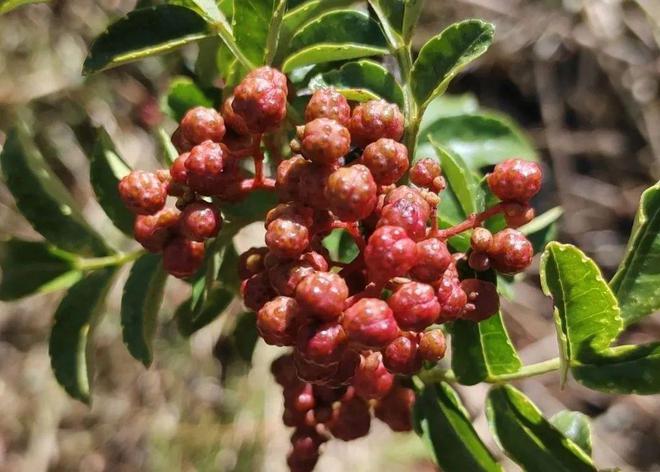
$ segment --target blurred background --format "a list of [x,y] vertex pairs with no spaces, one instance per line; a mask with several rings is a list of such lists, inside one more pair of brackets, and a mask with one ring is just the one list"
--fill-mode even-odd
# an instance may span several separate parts
[[[548,178],[538,206],[546,209],[560,203],[566,210],[560,224],[559,240],[578,244],[611,275],[621,259],[641,191],[660,179],[660,0],[453,0],[427,0],[415,44],[419,45],[453,21],[475,16],[496,23],[496,42],[489,52],[452,84],[449,93],[473,93],[484,106],[510,114],[526,129],[541,153]],[[154,367],[146,371],[124,348],[117,318],[120,293],[116,288],[109,298],[108,315],[96,331],[97,379],[91,409],[67,397],[52,378],[46,345],[52,314],[61,295],[34,296],[17,303],[0,303],[0,464],[0,471],[283,471],[289,434],[281,424],[281,392],[271,379],[267,368],[276,351],[259,342],[251,371],[234,363],[220,367],[217,340],[222,330],[222,319],[188,340],[183,340],[170,320],[174,309],[186,296],[186,291],[172,281],[163,306]],[[54,169],[73,193],[94,225],[103,220],[88,183],[87,155],[92,141],[91,125],[105,125],[129,164],[148,169],[156,167],[154,129],[162,121],[157,100],[172,76],[190,69],[195,48],[84,78],[79,73],[90,42],[112,20],[135,7],[135,1],[117,0],[89,1],[59,0],[21,8],[0,18],[0,145],[18,115],[27,121]],[[587,390],[571,382],[560,392],[556,375],[550,374],[517,383],[548,416],[568,407],[593,417],[594,461],[604,468],[618,467],[624,470],[660,471],[660,398],[656,396],[611,396]],[[321,471],[436,471],[430,454],[416,436],[391,433],[375,420],[370,437],[346,444],[331,441],[317,468]],[[535,268],[516,287],[516,301],[504,304],[506,323],[525,363],[539,361],[558,355],[549,301],[540,292]],[[38,237],[18,214],[6,188],[0,183],[0,236]],[[482,409],[486,385],[459,389],[480,433],[495,450]],[[625,340],[638,343],[660,338],[660,319],[651,317],[624,333]],[[261,236],[255,227],[239,235],[240,250]],[[119,240],[114,228],[100,227],[105,236]],[[504,459],[508,471],[518,468]],[[174,123],[163,123],[171,131]]]

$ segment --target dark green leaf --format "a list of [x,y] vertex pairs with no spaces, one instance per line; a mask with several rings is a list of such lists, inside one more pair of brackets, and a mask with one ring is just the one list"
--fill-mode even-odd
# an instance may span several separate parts
[[36,3],[41,3],[48,2],[48,0],[0,0],[0,15],[7,13],[12,10],[21,6]]
[[597,265],[575,246],[553,242],[548,244],[541,258],[540,270],[542,286],[545,294],[552,297],[555,307],[555,317],[556,327],[560,336],[561,347],[568,361],[590,361],[598,353],[608,348],[622,328],[622,323],[616,299],[604,279]]
[[429,41],[422,47],[412,69],[411,82],[414,96],[417,102],[423,110],[428,102],[436,96],[444,93],[450,81],[470,62],[485,52],[491,43],[494,35],[494,28],[491,24],[478,20],[466,20],[450,26]]
[[495,164],[513,156],[528,160],[537,161],[537,155],[531,143],[521,130],[509,119],[499,114],[483,113],[455,115],[439,118],[424,129],[424,134],[420,136],[420,145],[429,141],[429,136],[437,143],[456,154],[460,155],[468,166],[473,170],[477,170],[483,167]]
[[268,210],[277,204],[277,198],[272,191],[259,190],[250,193],[248,197],[237,203],[224,205],[222,209],[223,215],[234,221],[239,221],[246,224],[262,219]]
[[208,292],[204,302],[198,310],[194,314],[191,305],[190,299],[179,306],[176,311],[175,316],[179,330],[182,335],[187,337],[211,323],[227,308],[234,297],[234,293],[222,287],[212,287]]
[[205,94],[205,93],[193,80],[188,77],[174,77],[171,81],[167,92],[163,101],[163,108],[166,113],[177,122],[181,121],[187,111],[197,106],[214,107],[213,99]]
[[480,211],[483,204],[483,195],[475,178],[461,157],[450,152],[437,143],[431,138],[430,140],[434,147],[437,155],[439,158],[443,173],[451,190],[456,196],[459,203],[466,216],[473,213]]
[[89,404],[91,384],[93,377],[93,364],[91,339],[93,330],[102,311],[105,297],[110,287],[114,271],[110,269],[104,269],[90,273],[70,288],[58,307],[54,316],[54,322],[49,341],[49,351],[52,369],[57,380],[72,397]]
[[67,288],[79,280],[83,274],[75,268],[76,256],[58,249],[45,242],[36,242],[17,239],[12,239],[0,242],[0,268],[2,272],[2,278],[0,284],[0,300],[14,300],[35,293],[46,293]]
[[84,64],[84,73],[91,73],[110,68],[146,57],[167,52],[207,37],[213,34],[207,22],[196,12],[188,8],[176,5],[159,5],[154,7],[135,10],[111,24],[107,30],[97,37]]
[[404,14],[405,6],[404,8],[405,0],[369,0],[369,3],[376,12],[382,23],[386,22],[389,27],[393,29],[397,36],[401,35],[403,27]]
[[452,352],[452,367],[460,383],[467,385],[473,385],[488,379],[495,379],[498,375],[513,373],[519,370],[522,364],[504,326],[502,315],[498,314],[478,323],[466,320],[459,320],[453,323],[451,332]]
[[215,0],[169,0],[168,3],[174,5],[178,5],[186,7],[193,10],[208,21],[212,23],[221,22],[226,22],[226,19],[220,10]]
[[508,385],[492,387],[487,399],[486,411],[490,427],[503,450],[525,470],[541,472],[545,471],[560,472],[597,471],[588,455],[578,446],[551,425],[542,415],[536,406],[518,390]]
[[313,90],[333,86],[341,93],[345,95],[349,100],[362,101],[382,98],[391,103],[395,103],[402,108],[404,104],[403,90],[394,77],[382,65],[366,60],[351,62],[343,65],[340,69],[319,75],[311,81],[309,87]]
[[418,397],[415,406],[415,415],[418,419],[420,428],[418,434],[423,435],[432,445],[439,466],[446,472],[459,471],[502,471],[501,466],[497,463],[488,449],[483,443],[473,427],[468,414],[455,391],[447,383],[441,383],[427,385]]
[[415,27],[422,12],[425,0],[407,0],[406,2],[403,19],[402,32],[404,43],[409,43],[413,35]]
[[365,13],[355,10],[336,10],[324,14],[308,23],[292,37],[289,48],[290,54],[282,66],[283,71],[288,72],[296,68],[311,64],[341,60],[346,60],[375,55],[387,54],[387,42],[379,25]]
[[239,1],[234,1],[234,13],[232,25],[235,39],[238,46],[248,59],[256,65],[264,64],[264,60],[271,20],[277,2],[274,0],[241,0]]
[[334,229],[328,236],[323,239],[323,246],[327,249],[332,260],[344,263],[349,263],[357,257],[359,250],[353,238],[349,234],[348,232],[342,229]]
[[284,15],[286,11],[287,0],[277,0],[274,6],[274,10],[268,29],[268,35],[265,48],[263,62],[267,64],[272,64],[275,59],[280,39]]
[[98,128],[96,142],[90,160],[90,180],[99,203],[114,225],[126,234],[132,235],[135,216],[126,208],[119,195],[118,186],[120,180],[132,170],[130,168],[118,153],[109,134],[102,128]]
[[251,362],[254,350],[259,337],[258,334],[256,324],[256,315],[252,312],[247,312],[239,315],[233,336],[234,337],[237,351],[242,360],[249,363]]
[[629,345],[616,347],[602,352],[590,364],[577,364],[572,366],[572,375],[582,384],[592,389],[614,394],[639,394],[644,395],[660,393],[660,378],[657,374],[660,370],[660,342],[636,346]]
[[645,191],[642,195],[633,230],[630,237],[626,254],[610,284],[619,301],[622,317],[626,325],[633,323],[646,316],[660,309],[660,255],[660,182]]
[[53,244],[65,250],[84,255],[107,255],[107,249],[101,237],[91,229],[77,208],[71,196],[49,168],[43,157],[22,131],[16,130],[9,134],[0,158],[7,186],[15,198],[17,207],[35,229]]
[[123,290],[121,305],[121,323],[124,343],[133,357],[140,361],[147,367],[151,365],[153,358],[152,342],[156,331],[158,314],[162,300],[167,275],[162,266],[160,255],[148,254],[143,256],[134,263]]
[[591,455],[592,449],[591,430],[588,416],[578,412],[566,410],[562,410],[556,414],[550,419],[550,423],[564,435],[580,447],[586,454]]

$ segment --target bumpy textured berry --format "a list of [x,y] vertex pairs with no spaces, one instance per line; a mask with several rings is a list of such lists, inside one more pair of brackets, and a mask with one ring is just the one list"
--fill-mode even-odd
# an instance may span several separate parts
[[278,165],[276,173],[276,191],[280,199],[284,201],[299,200],[298,195],[298,191],[302,177],[303,169],[307,164],[307,162],[302,155],[295,155],[290,158],[284,160]]
[[298,185],[297,194],[298,199],[307,205],[319,210],[327,210],[329,206],[328,199],[326,195],[326,187],[333,168],[307,161],[303,167]]
[[163,268],[170,274],[179,278],[184,278],[193,275],[201,266],[203,262],[205,251],[205,247],[203,243],[194,241],[181,237],[175,237],[165,245],[163,253]]
[[342,322],[344,329],[348,336],[350,341],[359,345],[368,347],[379,348],[384,346],[393,340],[398,335],[400,331],[392,312],[387,303],[379,299],[371,298],[363,298],[344,311]]
[[446,351],[446,340],[444,334],[441,329],[433,329],[420,334],[418,352],[422,360],[430,362],[437,362],[443,358],[444,358]]
[[277,218],[269,224],[265,238],[266,244],[272,253],[278,257],[293,259],[301,255],[309,245],[309,231],[307,227],[301,224],[291,220],[282,218]]
[[311,316],[323,321],[329,321],[336,320],[341,315],[345,302],[349,295],[349,291],[345,281],[342,277],[335,273],[329,272],[316,272],[307,276],[297,285],[295,296],[303,311]]
[[257,330],[267,344],[279,346],[288,346],[294,344],[297,328],[297,319],[299,311],[298,305],[294,299],[287,297],[279,296],[264,304],[257,314]]
[[336,217],[344,221],[355,221],[367,217],[374,209],[377,202],[376,185],[368,168],[362,165],[353,165],[353,166],[339,168],[330,175],[325,190],[325,196],[329,204],[330,209]]
[[360,365],[356,368],[353,384],[357,394],[365,400],[378,399],[386,395],[392,387],[394,382],[394,377],[384,366],[382,360],[382,356],[380,352],[373,352],[365,356],[362,356]]
[[476,279],[466,279],[461,282],[461,287],[466,294],[468,302],[462,318],[477,322],[487,319],[498,312],[500,299],[495,285],[487,281]]
[[184,138],[193,145],[198,145],[205,141],[209,140],[217,143],[221,142],[225,134],[225,124],[222,116],[214,109],[199,106],[191,109],[186,113],[181,121],[180,128]]
[[185,166],[185,162],[189,156],[189,152],[185,152],[176,158],[170,168],[170,173],[173,182],[184,185],[187,184],[187,171]]
[[528,202],[540,190],[542,181],[542,172],[540,166],[536,163],[527,161],[520,159],[509,159],[496,165],[492,173],[488,175],[487,179],[488,185],[493,194],[504,201],[514,201],[522,203]]
[[377,141],[366,146],[359,162],[369,168],[374,179],[378,185],[390,185],[396,183],[405,173],[408,169],[409,164],[408,157],[408,150],[404,145],[394,140],[386,138],[382,138]]
[[423,158],[415,163],[410,170],[410,179],[412,183],[420,187],[431,189],[434,187],[434,180],[440,177],[442,173],[441,168],[437,161],[435,159],[427,158]]
[[248,76],[234,89],[234,98],[232,104],[232,108],[244,121],[251,133],[263,133],[278,127],[284,119],[286,115],[287,94],[286,83],[284,88],[271,80],[254,76]]
[[493,236],[491,232],[486,228],[478,227],[473,230],[470,241],[471,246],[474,251],[478,252],[487,253],[490,249],[493,240]]
[[175,234],[176,227],[179,221],[180,213],[177,209],[171,208],[166,208],[153,215],[138,215],[135,220],[134,225],[134,237],[144,248],[151,252],[157,253],[162,251],[165,245]]
[[230,130],[239,135],[248,135],[250,132],[243,118],[234,111],[232,106],[234,98],[235,97],[231,96],[224,101],[221,111],[226,125]]
[[515,202],[507,202],[502,204],[504,217],[508,227],[513,228],[517,228],[531,221],[535,215],[534,209],[528,205]]
[[238,269],[239,279],[244,280],[252,276],[265,270],[264,258],[268,250],[266,247],[252,247],[239,256]]
[[308,228],[312,226],[314,222],[314,212],[311,208],[292,202],[279,204],[267,212],[265,220],[265,228],[268,228],[271,222],[277,219],[284,219],[296,222]]
[[363,148],[381,138],[389,138],[397,141],[401,140],[404,130],[404,117],[398,107],[383,100],[372,100],[357,106],[353,111],[351,118],[349,128],[353,142],[356,146]]
[[121,179],[118,185],[119,194],[126,207],[135,214],[144,215],[150,215],[156,213],[164,207],[167,196],[167,187],[158,177],[155,173],[136,170],[130,173]]
[[508,228],[494,235],[493,242],[488,253],[492,267],[499,272],[507,274],[517,273],[525,269],[531,264],[533,256],[533,247],[527,238],[521,233],[514,229]]
[[405,230],[409,237],[416,241],[423,239],[426,235],[426,223],[429,219],[430,213],[428,205],[424,206],[416,203],[407,199],[400,199],[384,206],[381,212],[380,218],[378,222],[378,226],[398,226]]
[[411,270],[411,275],[416,279],[422,282],[429,283],[437,281],[443,274],[452,261],[451,255],[447,247],[446,243],[436,238],[431,238],[418,242],[416,246],[416,264]]
[[241,296],[246,307],[253,311],[257,312],[270,300],[275,297],[275,293],[271,286],[266,274],[262,272],[254,275],[241,283]]
[[310,122],[319,118],[326,118],[334,120],[344,126],[348,126],[351,115],[351,108],[346,98],[335,89],[330,87],[317,90],[310,99],[305,110],[305,121]]
[[377,402],[374,412],[376,417],[385,423],[395,432],[403,432],[412,430],[412,412],[415,402],[415,395],[412,389],[397,386],[390,391],[384,398]]
[[468,263],[469,267],[478,272],[482,272],[488,270],[490,267],[490,260],[487,254],[479,252],[472,251],[468,258]]
[[364,251],[364,260],[368,270],[368,275],[370,280],[377,283],[383,283],[394,277],[405,275],[416,264],[416,244],[406,233],[402,228],[395,226],[381,226],[372,234]]
[[392,373],[406,375],[410,375],[420,370],[422,364],[422,360],[418,352],[418,342],[415,335],[411,334],[405,334],[398,337],[388,344],[383,353],[383,362],[386,368]]
[[320,365],[327,365],[339,363],[348,338],[342,326],[335,322],[321,324],[311,323],[304,326],[298,331],[296,343],[297,352],[308,361]]
[[272,286],[279,294],[293,297],[299,283],[306,277],[312,274],[316,271],[324,272],[328,270],[328,264],[324,257],[313,251],[301,255],[301,257],[294,261],[286,261],[278,263],[268,269],[269,278]]
[[187,206],[181,214],[180,225],[181,231],[184,236],[194,241],[203,241],[206,239],[214,237],[218,234],[222,225],[222,219],[218,211],[212,204],[204,202],[194,202]]
[[441,306],[441,313],[438,321],[442,322],[454,320],[460,318],[464,310],[467,303],[467,295],[460,285],[458,277],[453,277],[449,270],[447,270],[438,284],[436,295]]
[[260,79],[266,80],[272,83],[276,87],[281,89],[286,93],[288,93],[288,89],[287,80],[286,76],[278,70],[268,66],[262,66],[251,71],[246,75],[245,80]]
[[420,331],[433,324],[440,314],[440,306],[433,287],[424,283],[416,282],[410,282],[401,286],[388,298],[387,302],[393,312],[395,318],[400,328],[404,330],[409,330]]
[[204,195],[215,195],[221,192],[222,188],[226,186],[228,181],[228,174],[226,170],[228,157],[228,149],[222,144],[215,143],[211,141],[207,141],[194,147],[187,158],[184,163],[187,174],[187,182],[191,189]]
[[367,435],[370,429],[371,417],[368,404],[365,400],[356,397],[346,401],[342,401],[338,407],[334,410],[332,419],[328,425],[328,428],[335,438],[345,441],[353,440]]
[[178,127],[174,132],[171,138],[172,143],[179,153],[185,153],[190,151],[194,145],[194,144],[186,139],[180,127]]
[[301,137],[301,152],[305,157],[314,162],[324,165],[336,165],[343,156],[350,150],[351,138],[350,134],[347,128],[336,121],[326,118],[318,118],[306,124]]

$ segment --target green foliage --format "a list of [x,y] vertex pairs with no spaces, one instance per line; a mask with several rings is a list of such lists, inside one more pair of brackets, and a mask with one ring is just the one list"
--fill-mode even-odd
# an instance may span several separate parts
[[494,34],[494,28],[491,24],[478,20],[467,20],[452,25],[430,40],[421,49],[418,57],[413,66],[411,75],[412,83],[412,91],[415,99],[422,109],[436,96],[444,93],[450,81],[470,62],[485,52],[492,41]]
[[118,186],[120,180],[132,170],[118,153],[107,131],[101,128],[97,130],[96,142],[90,158],[90,180],[98,201],[103,209],[115,226],[128,235],[132,235],[135,216],[126,208],[119,195]]
[[6,301],[13,300],[36,293],[46,293],[67,288],[79,280],[82,274],[76,267],[76,256],[56,248],[45,242],[27,241],[14,238],[7,241],[0,242],[0,267],[2,267],[2,279],[0,283],[0,300]]
[[265,63],[267,45],[269,37],[269,33],[272,29],[270,26],[275,8],[279,8],[279,4],[287,3],[285,2],[272,0],[245,0],[234,2],[234,12],[232,24],[235,39],[238,46],[252,63],[256,65],[260,65]]
[[93,347],[91,342],[93,330],[102,312],[105,295],[109,289],[114,273],[114,269],[104,269],[90,273],[70,288],[57,309],[54,316],[54,321],[49,342],[49,351],[52,369],[57,380],[67,392],[71,396],[86,403],[90,402],[90,393],[93,376]]
[[208,96],[190,77],[174,77],[171,81],[163,101],[163,108],[166,113],[177,122],[181,120],[187,111],[197,106],[212,107],[214,106],[213,98]]
[[494,472],[503,470],[480,439],[471,423],[469,416],[456,392],[445,382],[425,386],[422,392],[418,394],[415,409],[416,431],[426,439],[431,444],[440,467],[447,472],[468,470],[473,471],[485,471]]
[[8,135],[7,140],[0,156],[0,162],[7,186],[15,198],[17,207],[34,228],[55,246],[74,253],[88,255],[101,255],[107,253],[107,248],[101,237],[86,223],[71,196],[49,168],[43,157],[22,130],[16,129]]
[[84,73],[89,74],[154,55],[169,52],[186,45],[195,42],[212,34],[208,25],[202,16],[190,9],[176,5],[159,5],[159,6],[135,10],[111,24],[106,31],[96,38],[83,67]]
[[26,5],[37,3],[44,3],[49,0],[0,0],[0,15],[7,13],[21,6]]
[[567,410],[563,410],[554,415],[549,422],[566,437],[571,440],[581,448],[587,455],[591,455],[592,449],[591,429],[588,417],[581,413]]
[[153,350],[152,345],[156,330],[158,314],[163,295],[167,274],[162,268],[161,257],[154,254],[147,254],[138,259],[132,267],[128,278],[124,286],[121,304],[121,323],[124,342],[131,355],[148,367],[153,362]]
[[633,323],[650,314],[660,309],[660,272],[658,268],[660,264],[660,182],[645,191],[642,195],[633,230],[628,245],[626,254],[610,284],[619,301],[623,320],[626,325]]
[[586,453],[570,439],[565,436],[544,418],[536,406],[518,390],[508,385],[502,385],[492,388],[488,396],[486,410],[490,427],[504,451],[525,470],[562,472],[597,471]]
[[331,86],[335,88],[350,100],[357,101],[364,101],[381,98],[403,107],[404,99],[403,92],[399,83],[384,67],[377,63],[367,60],[345,63],[339,69],[318,75],[311,80],[309,86],[312,91]]

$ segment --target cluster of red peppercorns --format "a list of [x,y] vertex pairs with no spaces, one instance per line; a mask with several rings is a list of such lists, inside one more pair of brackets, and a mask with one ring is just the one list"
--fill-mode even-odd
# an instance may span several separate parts
[[[287,80],[285,76],[272,68],[264,67],[252,72],[237,86],[232,97],[225,101],[220,112],[212,108],[196,107],[186,113],[172,137],[172,142],[180,154],[169,169],[153,172],[133,171],[119,182],[119,193],[126,206],[137,215],[134,224],[134,238],[149,251],[163,254],[163,268],[172,275],[183,278],[193,275],[203,263],[205,252],[205,241],[216,236],[222,227],[221,202],[240,200],[253,189],[272,187],[273,181],[263,176],[261,142],[261,135],[280,126],[286,115]],[[248,157],[255,160],[255,175],[248,179],[239,162]],[[168,195],[177,199],[172,207],[165,207]]]
[[[278,128],[286,116],[287,80],[280,72],[265,66],[250,73],[220,109],[193,108],[186,114],[172,139],[181,154],[168,172],[133,172],[121,181],[119,188],[126,205],[136,213],[135,237],[148,251],[163,252],[164,268],[180,278],[193,274],[203,261],[205,240],[216,236],[222,223],[219,210],[223,202],[237,200],[256,188],[275,190],[280,202],[265,215],[265,247],[252,248],[240,256],[238,269],[244,304],[257,313],[257,330],[269,345],[292,347],[292,352],[277,359],[271,367],[278,383],[284,388],[285,424],[295,428],[288,463],[293,472],[311,471],[317,462],[321,445],[331,437],[348,441],[368,434],[373,414],[396,431],[410,431],[414,392],[402,380],[420,370],[424,362],[436,363],[445,356],[446,345],[441,323],[462,319],[478,322],[495,314],[500,307],[496,286],[478,275],[491,268],[506,275],[523,271],[531,262],[534,248],[518,228],[535,216],[528,201],[539,191],[542,177],[538,164],[512,158],[497,165],[487,179],[488,187],[501,202],[449,228],[439,229],[437,207],[446,184],[436,159],[420,159],[410,168],[409,150],[402,142],[405,118],[397,106],[380,99],[351,106],[344,96],[331,87],[314,92],[305,110],[305,124],[298,127],[290,146],[294,156],[279,162],[274,179],[263,175],[262,135]],[[335,229],[345,230],[360,251],[350,263],[332,260],[322,241]],[[448,239],[471,230],[469,253],[451,253]],[[483,226],[487,219],[502,214],[508,227],[494,235]],[[239,161],[249,156],[254,160],[254,177],[246,177]],[[167,195],[177,197],[176,208],[164,208]],[[411,185],[396,185],[408,173]]]

